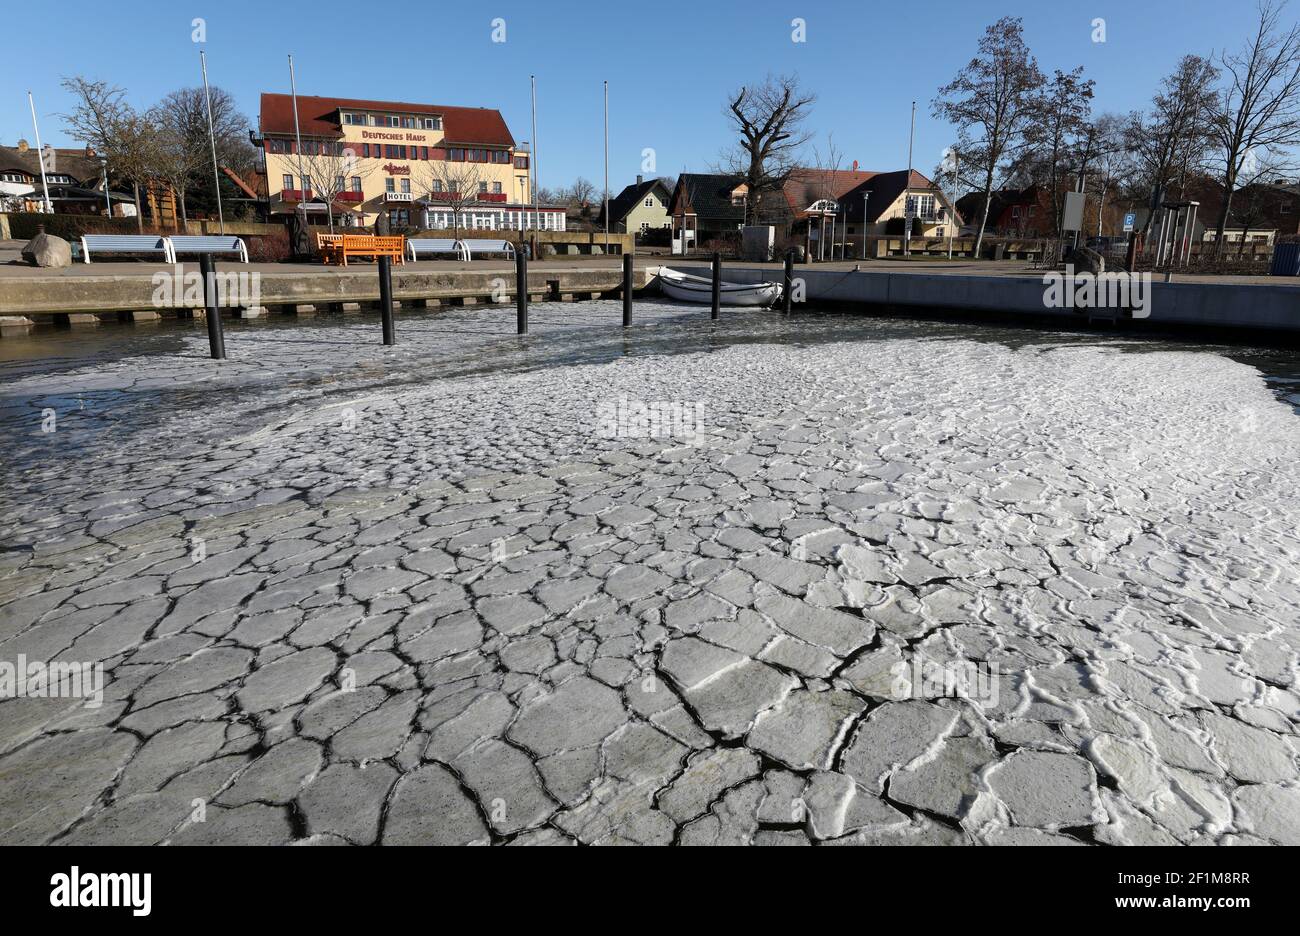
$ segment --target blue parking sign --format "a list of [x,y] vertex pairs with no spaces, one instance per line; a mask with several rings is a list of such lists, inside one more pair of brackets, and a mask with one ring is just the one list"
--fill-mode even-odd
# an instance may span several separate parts
[[1124,214],[1123,229],[1126,232],[1132,232],[1134,229],[1136,221],[1136,214],[1132,212]]

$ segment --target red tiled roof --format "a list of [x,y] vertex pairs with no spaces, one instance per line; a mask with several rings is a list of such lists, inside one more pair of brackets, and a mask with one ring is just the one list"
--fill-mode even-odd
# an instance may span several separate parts
[[799,168],[791,171],[782,190],[792,211],[797,216],[818,200],[824,198],[839,200],[846,194],[879,174],[873,171],[835,170],[810,168],[806,169]]
[[[515,142],[500,112],[494,109],[446,106],[353,99],[331,98],[298,95],[297,100],[300,133],[309,136],[338,136],[341,132],[338,116],[338,109],[409,114],[438,115],[442,117],[445,141],[455,143],[513,146]],[[263,133],[292,134],[295,129],[291,94],[263,93],[261,97],[261,129]]]

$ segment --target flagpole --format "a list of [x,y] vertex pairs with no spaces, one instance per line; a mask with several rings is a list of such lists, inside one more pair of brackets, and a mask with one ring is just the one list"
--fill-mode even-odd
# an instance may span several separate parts
[[905,256],[910,256],[910,241],[912,230],[912,217],[908,217],[907,206],[910,195],[911,179],[913,163],[913,151],[915,122],[916,102],[913,100],[911,110],[911,127],[909,137],[908,173],[905,182],[905,210],[904,214],[905,226]]
[[219,217],[220,233],[224,236],[224,216],[220,193],[220,178],[215,143],[210,92],[207,74],[205,52],[200,49],[200,55],[207,114],[207,120],[214,174],[214,183]]
[[38,162],[40,166],[45,206],[45,213],[53,214],[52,205],[49,195],[44,157],[32,92],[29,89],[28,94],[37,146]]
[[608,80],[604,80],[604,172],[603,205],[605,250],[608,254],[609,244],[609,192],[609,107]]
[[530,75],[532,116],[532,138],[530,156],[530,166],[532,170],[533,184],[531,193],[534,213],[534,230],[538,231],[540,227],[540,215],[538,209],[538,189],[540,180],[537,168],[537,156],[538,148],[536,104],[536,85],[535,76]]
[[291,81],[291,94],[294,117],[295,135],[299,178],[298,182],[301,187],[301,197],[299,203],[303,205],[305,218],[307,194],[306,181],[303,174],[302,155],[302,149],[296,93],[296,85],[292,54],[288,54],[288,58]]

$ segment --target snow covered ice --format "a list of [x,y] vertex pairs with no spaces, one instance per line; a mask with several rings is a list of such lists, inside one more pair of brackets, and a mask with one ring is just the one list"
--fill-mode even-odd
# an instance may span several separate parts
[[[211,362],[197,330],[165,352],[7,375],[1,414],[8,465],[0,543],[0,660],[102,661],[107,674],[102,707],[77,698],[5,698],[0,705],[0,843],[346,843],[1019,844],[1300,842],[1300,581],[1300,420],[1251,367],[1210,351],[1056,337],[1012,346],[935,323],[932,333],[834,317],[782,324],[779,316],[731,313],[713,330],[697,310],[638,303],[636,328],[623,336],[615,302],[534,306],[532,337],[516,339],[509,312],[480,308],[398,318],[398,347],[382,349],[375,320],[332,318],[292,328],[231,328],[229,362]],[[598,432],[598,412],[620,399],[699,406],[700,437]],[[910,679],[920,664],[994,679],[989,692],[934,692]],[[57,432],[40,431],[45,408],[56,411]]]

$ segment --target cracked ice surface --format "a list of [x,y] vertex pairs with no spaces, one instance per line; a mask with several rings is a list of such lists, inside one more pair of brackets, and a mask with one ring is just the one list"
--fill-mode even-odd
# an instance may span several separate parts
[[[640,305],[628,357],[586,353],[618,331],[614,304],[534,307],[534,336],[519,343],[501,312],[466,310],[400,321],[398,349],[379,349],[374,322],[231,332],[232,361],[216,366],[193,337],[177,352],[10,380],[1,416],[11,459],[0,556],[0,660],[103,661],[109,677],[100,709],[70,698],[0,700],[0,843],[987,843],[1299,843],[1300,422],[1249,367],[1213,354],[1051,342],[1031,347],[874,334],[873,340],[739,341],[682,322],[683,309]],[[601,438],[596,407],[619,398],[705,404],[702,439]],[[997,692],[961,698],[899,690],[915,660],[996,668]],[[71,412],[57,434],[40,435],[38,410],[56,397]],[[657,328],[702,350],[647,348]]]

